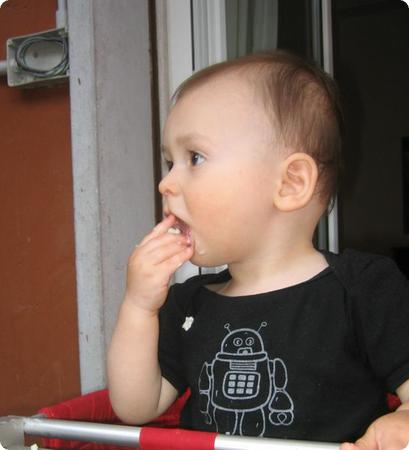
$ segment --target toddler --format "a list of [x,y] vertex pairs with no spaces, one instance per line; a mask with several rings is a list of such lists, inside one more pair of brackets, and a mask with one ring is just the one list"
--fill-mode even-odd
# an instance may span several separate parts
[[[140,242],[129,259],[126,292],[108,355],[109,390],[114,409],[124,422],[144,424],[162,413],[189,387],[192,393],[182,413],[181,427],[228,434],[353,443],[343,447],[402,449],[409,440],[409,283],[390,259],[350,250],[338,255],[314,249],[313,232],[335,194],[340,159],[342,118],[334,80],[314,65],[288,53],[277,51],[220,63],[196,73],[179,87],[164,130],[163,152],[169,171],[158,187],[164,199],[165,218]],[[188,260],[201,267],[227,265],[228,269],[218,274],[197,276],[169,288],[169,283],[176,269]],[[387,415],[386,392],[396,392],[403,403],[397,411]]]

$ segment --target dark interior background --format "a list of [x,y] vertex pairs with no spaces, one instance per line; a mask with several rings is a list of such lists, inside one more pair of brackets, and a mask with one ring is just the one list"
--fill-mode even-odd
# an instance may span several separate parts
[[[340,87],[345,115],[346,131],[344,150],[344,167],[338,198],[340,252],[347,247],[392,256],[409,277],[409,9],[402,0],[333,0],[333,36],[334,76]],[[290,50],[307,57],[322,62],[322,55],[313,53],[313,33],[311,22],[313,0],[287,0],[279,3],[278,47]]]
[[404,271],[408,271],[409,242],[407,208],[409,201],[409,194],[405,180],[408,176],[408,161],[405,140],[409,135],[409,8],[400,0],[381,1],[377,0],[334,0],[334,72],[343,96],[347,132],[344,149],[345,169],[339,197],[339,227],[341,248],[351,247],[394,257]]

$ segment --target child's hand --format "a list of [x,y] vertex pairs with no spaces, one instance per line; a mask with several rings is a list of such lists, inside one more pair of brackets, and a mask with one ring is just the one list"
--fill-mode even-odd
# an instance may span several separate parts
[[167,232],[175,223],[175,217],[170,215],[157,225],[141,242],[135,249],[128,261],[127,282],[125,300],[130,302],[134,305],[151,313],[156,313],[163,304],[166,298],[170,279],[179,266],[191,258],[193,254],[193,246],[186,236],[171,234]]
[[339,448],[342,450],[400,450],[404,449],[409,443],[409,404],[404,404],[396,411],[381,417],[372,423],[364,435],[354,444],[344,444]]

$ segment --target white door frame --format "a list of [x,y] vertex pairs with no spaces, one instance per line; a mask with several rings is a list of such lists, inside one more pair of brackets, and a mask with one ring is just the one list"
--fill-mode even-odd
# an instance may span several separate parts
[[118,310],[124,296],[126,263],[131,250],[154,225],[154,182],[153,175],[150,79],[149,28],[148,1],[122,0],[119,9],[116,0],[77,0],[68,2],[70,61],[70,92],[76,263],[81,392],[85,393],[106,387],[105,358]]
[[[166,0],[168,77],[169,77],[169,93],[170,97],[182,81],[191,75],[195,71],[212,64],[225,60],[227,55],[226,44],[226,33],[225,4],[224,0],[178,0]],[[157,8],[163,10],[163,2]]]

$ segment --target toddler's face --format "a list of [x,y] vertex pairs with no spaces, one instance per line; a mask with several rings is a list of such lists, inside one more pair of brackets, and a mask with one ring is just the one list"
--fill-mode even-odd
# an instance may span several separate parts
[[191,234],[196,247],[192,262],[202,266],[213,266],[233,263],[252,256],[263,247],[263,241],[268,232],[267,227],[274,213],[272,194],[279,158],[278,153],[274,148],[271,124],[252,88],[236,76],[220,77],[187,93],[176,103],[169,116],[164,131],[164,155],[170,170],[158,186],[164,198],[165,214],[173,213],[179,219],[181,231]]

